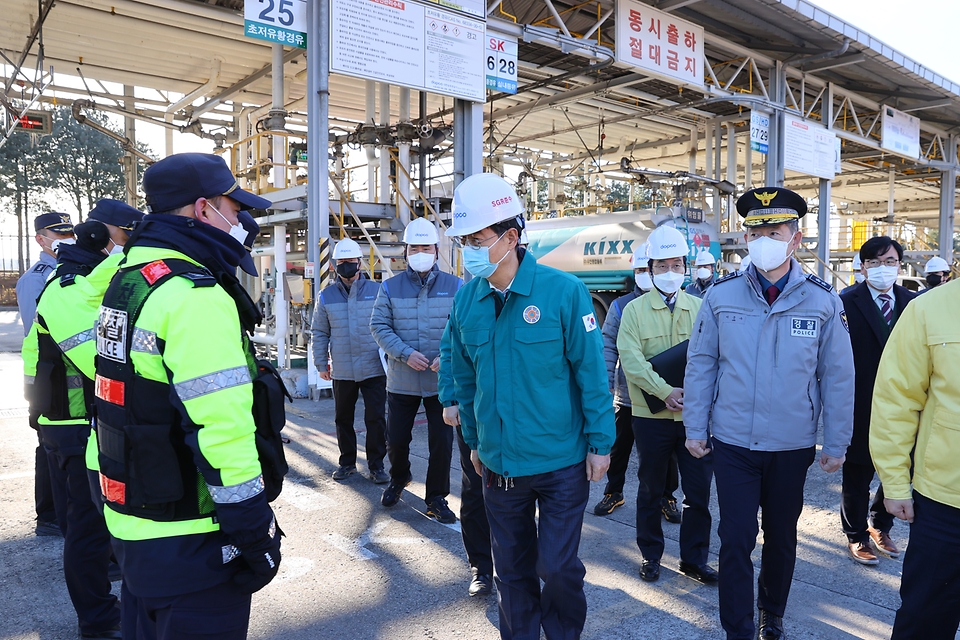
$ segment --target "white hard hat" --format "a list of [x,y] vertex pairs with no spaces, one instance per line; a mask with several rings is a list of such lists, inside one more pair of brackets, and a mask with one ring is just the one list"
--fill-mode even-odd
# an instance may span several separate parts
[[522,215],[525,210],[522,202],[508,182],[500,176],[490,173],[482,173],[469,176],[457,186],[454,193],[452,226],[445,231],[446,236],[459,236],[471,234],[497,223]]
[[358,243],[350,238],[346,238],[339,241],[335,246],[333,253],[333,259],[337,260],[362,257],[362,252]]
[[695,266],[699,267],[702,266],[711,266],[716,264],[716,258],[707,250],[702,250],[697,254],[695,262]]
[[853,258],[852,269],[855,271],[859,271],[862,267],[862,261],[858,252]]
[[938,272],[947,272],[951,270],[946,260],[939,256],[935,256],[928,261],[925,266],[925,275]]
[[749,255],[743,257],[741,261],[739,271],[745,271],[752,262],[752,261]]
[[526,229],[522,229],[520,234],[519,243],[521,245],[528,245],[529,243],[529,239],[527,234]]
[[648,256],[650,260],[656,260],[683,257],[688,256],[689,250],[686,240],[681,232],[673,227],[664,225],[656,228],[651,233],[648,239]]
[[436,228],[433,223],[423,217],[419,217],[408,223],[403,235],[403,242],[408,245],[436,245],[439,241],[439,237]]
[[637,249],[633,253],[631,264],[633,269],[642,268],[648,268],[648,250],[649,246],[648,243],[644,243]]

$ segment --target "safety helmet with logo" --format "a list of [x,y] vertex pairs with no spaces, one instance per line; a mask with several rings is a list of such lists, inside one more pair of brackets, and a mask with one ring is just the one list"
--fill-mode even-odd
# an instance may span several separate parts
[[685,257],[689,254],[689,249],[683,234],[674,227],[664,225],[655,229],[650,235],[648,239],[648,258],[651,260],[660,260],[674,258]]
[[701,250],[697,255],[695,261],[695,266],[699,267],[702,266],[712,266],[716,263],[716,259],[710,251],[706,250]]
[[946,260],[939,256],[935,256],[928,261],[925,266],[925,275],[942,272],[949,272],[950,268]]
[[635,250],[632,256],[631,265],[631,269],[644,268],[648,268],[648,256],[649,244],[645,243]]
[[462,236],[471,234],[514,217],[520,217],[521,229],[524,225],[522,215],[525,211],[525,207],[515,191],[506,180],[497,175],[488,173],[470,175],[455,188],[453,206],[453,223],[444,234],[448,236]]
[[855,271],[860,271],[862,267],[862,262],[859,253],[854,255],[852,263],[852,269]]
[[350,238],[345,238],[336,243],[333,253],[333,259],[338,260],[343,259],[358,258],[362,257],[362,252],[358,243]]
[[408,245],[437,245],[439,240],[438,234],[435,225],[425,218],[419,217],[408,223],[403,236],[403,242]]

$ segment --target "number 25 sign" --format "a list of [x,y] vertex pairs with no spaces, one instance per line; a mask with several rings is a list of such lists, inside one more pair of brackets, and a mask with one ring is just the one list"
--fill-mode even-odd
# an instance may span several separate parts
[[249,37],[306,49],[306,14],[307,0],[244,0],[244,34]]

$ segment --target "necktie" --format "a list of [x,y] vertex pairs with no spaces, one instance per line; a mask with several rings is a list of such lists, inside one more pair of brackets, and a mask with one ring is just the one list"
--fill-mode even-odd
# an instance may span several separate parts
[[890,325],[893,317],[893,314],[890,295],[883,293],[878,296],[878,297],[881,302],[881,311],[887,324]]
[[765,291],[766,299],[769,305],[773,306],[772,305],[777,298],[779,294],[779,289],[774,285],[770,285]]

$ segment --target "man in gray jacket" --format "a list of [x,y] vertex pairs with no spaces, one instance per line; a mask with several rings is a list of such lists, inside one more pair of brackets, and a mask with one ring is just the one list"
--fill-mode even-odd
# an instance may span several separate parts
[[439,238],[435,226],[424,218],[418,218],[408,224],[403,239],[407,246],[406,256],[408,264],[406,271],[383,282],[373,312],[371,327],[375,340],[387,355],[387,380],[388,414],[387,437],[390,464],[390,483],[381,497],[382,506],[391,507],[397,503],[403,490],[411,481],[409,450],[415,418],[422,403],[427,417],[429,457],[425,497],[427,515],[447,524],[456,523],[456,517],[447,505],[446,497],[449,493],[453,429],[443,421],[443,409],[438,397],[438,376],[441,338],[449,316],[455,294],[462,284],[461,278],[440,271],[437,262]]
[[852,434],[854,386],[853,356],[842,301],[829,284],[804,273],[792,254],[802,241],[797,222],[808,210],[803,198],[785,188],[767,187],[746,192],[736,203],[744,224],[752,265],[717,281],[705,295],[691,338],[684,380],[684,419],[688,450],[698,458],[713,449],[720,518],[720,620],[729,640],[756,638],[753,610],[753,564],[751,558],[758,532],[757,511],[762,508],[763,545],[757,602],[760,640],[777,640],[783,637],[782,621],[796,560],[797,524],[803,505],[803,489],[807,471],[815,458],[818,422],[822,416],[824,431],[820,466],[830,474],[841,468]]
[[336,264],[337,278],[321,292],[316,304],[312,325],[313,356],[320,378],[333,381],[336,432],[340,452],[339,467],[333,474],[334,480],[342,480],[357,472],[357,439],[354,427],[355,407],[359,394],[363,394],[366,431],[366,453],[370,479],[377,484],[388,483],[389,477],[384,468],[386,449],[385,423],[386,379],[378,348],[370,330],[370,318],[380,287],[379,283],[368,279],[359,271],[361,250],[358,244],[350,239],[342,239],[335,247],[333,255]]

